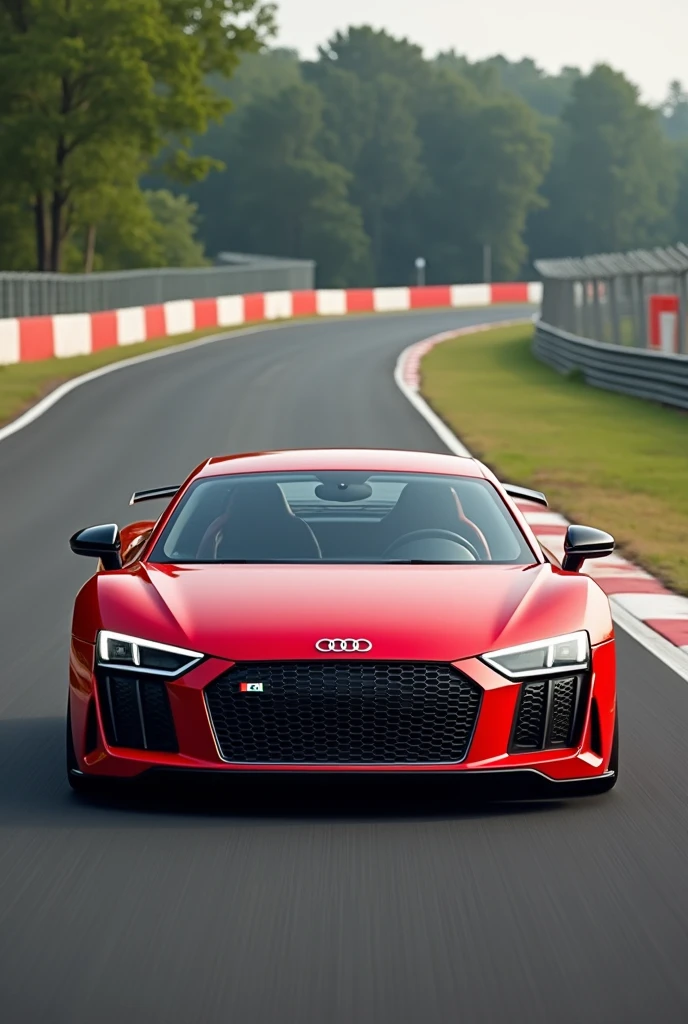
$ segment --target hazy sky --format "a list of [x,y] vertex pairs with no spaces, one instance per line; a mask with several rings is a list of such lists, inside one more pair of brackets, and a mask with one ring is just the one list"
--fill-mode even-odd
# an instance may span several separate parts
[[452,48],[475,59],[501,52],[511,60],[529,56],[552,72],[567,64],[588,68],[601,60],[621,69],[640,86],[646,99],[661,100],[671,79],[680,78],[688,88],[688,0],[414,0],[278,0],[279,42],[308,56],[337,29],[353,24],[369,24],[409,38],[423,46],[427,54]]

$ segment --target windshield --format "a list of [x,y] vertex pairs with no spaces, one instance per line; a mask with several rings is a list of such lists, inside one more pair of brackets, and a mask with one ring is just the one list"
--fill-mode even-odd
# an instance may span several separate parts
[[533,554],[495,488],[485,480],[421,474],[372,473],[363,471],[236,475],[202,479],[191,486],[177,507],[153,550],[150,561],[163,563],[378,563],[533,563]]

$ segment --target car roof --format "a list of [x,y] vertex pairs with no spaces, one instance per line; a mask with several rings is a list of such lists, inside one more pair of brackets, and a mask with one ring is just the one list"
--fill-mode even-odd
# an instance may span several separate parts
[[485,479],[487,475],[480,463],[472,458],[426,452],[380,449],[296,449],[267,452],[239,454],[215,457],[210,459],[198,469],[193,478],[217,476],[242,473],[318,471],[327,470],[361,470],[375,472],[423,473],[460,476]]

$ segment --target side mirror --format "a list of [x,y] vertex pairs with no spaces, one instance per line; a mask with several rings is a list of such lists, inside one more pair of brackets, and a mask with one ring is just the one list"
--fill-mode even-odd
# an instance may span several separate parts
[[590,527],[579,525],[570,525],[567,530],[564,545],[565,556],[561,566],[565,571],[578,572],[586,560],[605,557],[613,553],[615,546],[614,538],[606,532]]
[[75,554],[99,558],[102,562],[104,568],[108,570],[118,569],[122,567],[121,549],[121,541],[118,527],[114,524],[109,524],[90,527],[82,530],[73,535],[70,540],[70,547]]

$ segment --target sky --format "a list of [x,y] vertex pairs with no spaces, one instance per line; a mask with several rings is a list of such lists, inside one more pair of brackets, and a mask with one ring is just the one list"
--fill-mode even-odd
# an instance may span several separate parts
[[605,62],[625,72],[640,88],[645,100],[657,102],[666,95],[669,81],[679,78],[688,88],[688,0],[512,0],[397,0],[278,0],[279,44],[296,49],[305,57],[314,55],[317,45],[348,25],[369,24],[419,43],[428,55],[452,48],[474,60],[500,53],[513,61],[529,55],[548,71],[558,71],[562,66],[573,65],[588,70],[596,63]]

